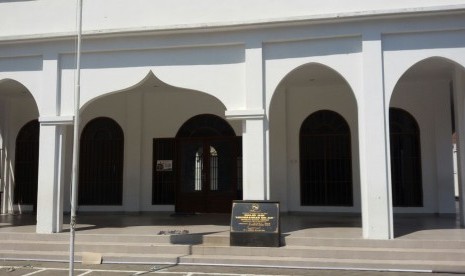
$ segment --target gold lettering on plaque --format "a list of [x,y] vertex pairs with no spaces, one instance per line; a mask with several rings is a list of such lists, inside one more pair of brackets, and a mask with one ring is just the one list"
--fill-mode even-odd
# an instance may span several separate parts
[[249,211],[248,212],[244,212],[240,215],[234,217],[238,222],[238,224],[244,226],[247,232],[264,232],[266,231],[265,227],[271,227],[271,221],[276,218],[272,216],[268,216],[268,213],[260,210],[260,205],[257,203],[253,203]]

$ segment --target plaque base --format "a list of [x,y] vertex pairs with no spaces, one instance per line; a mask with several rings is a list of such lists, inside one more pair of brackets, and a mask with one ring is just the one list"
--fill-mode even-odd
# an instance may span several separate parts
[[259,233],[261,234],[253,233],[236,233],[232,232],[234,233],[230,233],[230,246],[239,246],[262,247],[279,247],[281,246],[280,242],[280,238],[279,234],[275,233]]

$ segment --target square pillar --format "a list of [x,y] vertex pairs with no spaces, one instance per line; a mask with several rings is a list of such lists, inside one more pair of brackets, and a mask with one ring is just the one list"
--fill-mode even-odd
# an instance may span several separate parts
[[268,152],[267,137],[267,121],[264,109],[264,95],[263,52],[262,41],[252,39],[246,42],[245,53],[245,105],[244,109],[238,110],[227,110],[225,113],[227,119],[232,120],[242,120],[243,133],[242,134],[243,168],[243,200],[270,200],[270,192],[267,165]]
[[11,165],[14,161],[10,155],[9,150],[11,142],[9,138],[10,126],[8,122],[9,117],[5,114],[9,114],[11,105],[9,100],[5,100],[0,103],[0,127],[1,125],[0,132],[0,182],[1,200],[0,213],[9,213],[13,212],[13,201],[12,197],[13,193],[13,180],[12,173],[10,169]]
[[37,218],[36,233],[54,233],[62,231],[63,209],[64,171],[65,157],[65,152],[67,125],[72,124],[72,117],[43,117],[39,118],[40,126],[39,153],[38,197],[37,200]]
[[126,126],[127,130],[125,134],[126,145],[124,151],[124,165],[123,200],[124,210],[128,212],[136,212],[140,211],[141,207],[140,205],[142,201],[141,194],[141,169],[142,143],[143,145],[142,136],[143,138],[142,132],[143,94],[132,93],[127,95],[126,102],[127,111],[126,122]]
[[376,34],[364,34],[362,45],[363,50],[362,57],[362,77],[363,89],[359,103],[359,128],[360,170],[363,237],[370,239],[393,239],[392,209],[390,184],[389,153],[389,129],[388,102],[386,103],[384,88],[383,63],[381,34]]
[[263,110],[241,110],[237,111],[226,111],[226,117],[230,120],[243,120],[242,149],[243,147],[243,200],[269,200],[269,187],[267,179],[267,170],[266,161],[267,151],[265,130],[266,120]]

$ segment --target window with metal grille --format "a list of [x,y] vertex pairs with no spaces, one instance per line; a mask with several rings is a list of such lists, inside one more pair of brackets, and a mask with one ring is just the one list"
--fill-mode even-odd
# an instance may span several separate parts
[[20,130],[16,139],[15,160],[15,171],[14,204],[30,204],[36,206],[37,202],[38,176],[39,141],[39,137],[40,125],[38,120],[33,120],[24,125]]
[[421,164],[420,130],[414,117],[406,111],[398,108],[390,108],[389,114],[390,126],[390,142],[391,164],[391,176],[392,188],[393,206],[398,207],[423,207],[423,201]]
[[322,110],[314,113],[307,117],[302,124],[300,131],[300,169],[301,191],[301,205],[308,206],[353,206],[351,141],[349,126],[343,117],[335,112],[327,110]]
[[78,200],[80,205],[122,205],[123,175],[124,141],[124,136],[123,131],[117,122],[110,118],[104,117],[92,119],[84,128],[81,135],[81,140],[79,170],[79,187],[78,192],[79,196]]

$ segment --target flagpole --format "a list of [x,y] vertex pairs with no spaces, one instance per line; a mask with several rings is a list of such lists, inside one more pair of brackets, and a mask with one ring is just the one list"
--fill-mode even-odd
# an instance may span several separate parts
[[73,144],[72,176],[71,185],[71,206],[70,229],[70,245],[69,268],[69,276],[73,276],[74,274],[75,233],[76,221],[77,190],[78,180],[79,154],[79,133],[80,111],[79,113],[80,105],[80,77],[81,57],[82,23],[82,0],[77,0],[77,38],[76,61],[76,84],[74,94],[74,121]]

